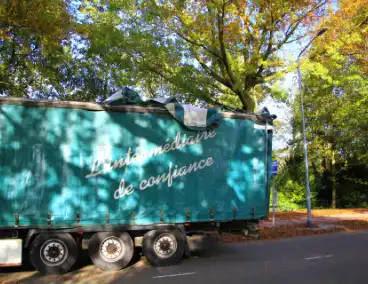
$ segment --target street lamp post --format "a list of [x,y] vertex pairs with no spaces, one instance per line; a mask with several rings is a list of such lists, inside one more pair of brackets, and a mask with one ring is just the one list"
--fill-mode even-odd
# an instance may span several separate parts
[[297,67],[298,81],[300,97],[301,108],[302,120],[303,140],[304,156],[305,163],[306,183],[307,208],[307,227],[310,228],[312,227],[312,223],[311,202],[311,198],[309,180],[308,158],[307,143],[306,139],[305,122],[304,110],[303,101],[303,88],[301,75],[300,70],[300,58],[307,48],[311,45],[315,38],[319,37],[320,36],[327,31],[327,28],[323,28],[317,33],[303,49],[299,54],[297,58]]

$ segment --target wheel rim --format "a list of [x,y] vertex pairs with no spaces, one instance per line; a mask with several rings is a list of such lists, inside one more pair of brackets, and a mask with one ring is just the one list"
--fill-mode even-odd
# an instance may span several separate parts
[[100,254],[103,259],[108,262],[115,262],[120,259],[122,255],[123,255],[125,250],[125,246],[124,244],[119,238],[115,237],[109,237],[104,239],[101,243],[100,248]]
[[154,250],[156,254],[162,258],[168,258],[175,254],[175,253],[177,249],[177,242],[175,238],[172,234],[166,233],[162,234],[157,237],[154,243]]
[[57,266],[63,263],[68,256],[68,249],[64,242],[58,239],[52,239],[47,241],[46,241],[41,248],[40,252],[40,256],[43,263],[49,266]]

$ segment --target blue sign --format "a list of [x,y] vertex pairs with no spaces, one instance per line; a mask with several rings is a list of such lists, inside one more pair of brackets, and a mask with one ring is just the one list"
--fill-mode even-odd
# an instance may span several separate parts
[[278,162],[277,161],[273,161],[272,164],[272,175],[277,175]]

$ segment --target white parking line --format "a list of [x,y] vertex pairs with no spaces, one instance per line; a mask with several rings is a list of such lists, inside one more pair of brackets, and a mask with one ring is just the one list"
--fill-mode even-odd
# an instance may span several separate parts
[[305,260],[312,260],[317,259],[330,258],[334,256],[332,255],[322,255],[318,256],[305,258]]
[[157,276],[151,277],[154,279],[166,278],[171,277],[185,276],[192,275],[196,274],[196,272],[186,272],[188,273],[183,273],[175,274],[167,275]]

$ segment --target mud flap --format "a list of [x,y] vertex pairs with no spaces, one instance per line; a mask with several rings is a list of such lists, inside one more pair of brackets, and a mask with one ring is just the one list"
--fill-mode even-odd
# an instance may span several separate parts
[[211,249],[215,247],[218,245],[218,241],[216,236],[212,235],[202,234],[197,234],[199,235],[195,235],[187,237],[187,241],[189,253],[191,252],[200,251]]

